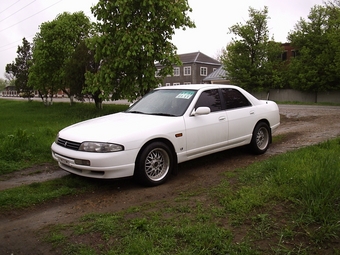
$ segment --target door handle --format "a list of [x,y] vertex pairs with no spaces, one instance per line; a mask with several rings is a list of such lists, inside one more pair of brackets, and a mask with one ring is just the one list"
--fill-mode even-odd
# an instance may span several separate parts
[[250,115],[253,115],[255,112],[254,111],[250,111]]
[[220,116],[219,118],[220,122],[221,120],[225,120],[227,118],[224,116]]

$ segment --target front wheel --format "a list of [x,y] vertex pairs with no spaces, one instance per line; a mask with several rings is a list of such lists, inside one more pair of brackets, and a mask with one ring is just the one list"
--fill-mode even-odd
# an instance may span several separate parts
[[269,126],[265,123],[263,122],[261,122],[256,125],[254,130],[253,132],[252,139],[250,145],[250,146],[252,150],[255,154],[262,154],[266,152],[269,146],[271,139],[271,134]]
[[165,144],[160,142],[155,142],[146,146],[141,152],[137,159],[135,173],[134,178],[140,183],[144,185],[150,186],[154,186],[159,185],[165,182],[170,174],[173,167],[174,162],[173,158],[173,154],[169,147]]

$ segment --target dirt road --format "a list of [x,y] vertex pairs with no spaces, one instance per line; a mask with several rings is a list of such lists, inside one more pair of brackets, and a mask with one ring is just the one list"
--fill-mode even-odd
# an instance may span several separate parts
[[[172,176],[166,184],[157,187],[149,188],[140,187],[128,179],[124,180],[98,181],[92,181],[110,183],[109,187],[95,193],[74,197],[65,198],[30,209],[19,211],[0,213],[0,254],[36,254],[56,254],[49,245],[40,240],[41,236],[36,233],[51,224],[69,223],[88,213],[94,213],[115,212],[132,206],[136,206],[146,201],[155,201],[172,199],[182,192],[198,187],[210,187],[220,182],[221,174],[227,171],[232,171],[236,168],[242,167],[280,153],[317,143],[340,136],[340,107],[322,106],[304,106],[280,105],[281,124],[274,136],[278,137],[265,155],[257,156],[252,155],[244,148],[230,150],[181,164],[180,163],[178,176]],[[66,175],[67,173],[61,170],[55,164],[39,166],[0,179],[0,188],[4,189]],[[42,172],[37,175],[30,175],[34,172],[37,172],[38,168]]]

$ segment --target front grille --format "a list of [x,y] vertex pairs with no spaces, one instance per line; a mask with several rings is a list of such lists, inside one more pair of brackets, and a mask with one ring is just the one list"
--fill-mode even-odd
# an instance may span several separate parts
[[79,143],[71,141],[66,140],[59,137],[57,143],[60,146],[70,149],[74,150],[78,150],[81,144],[82,143]]

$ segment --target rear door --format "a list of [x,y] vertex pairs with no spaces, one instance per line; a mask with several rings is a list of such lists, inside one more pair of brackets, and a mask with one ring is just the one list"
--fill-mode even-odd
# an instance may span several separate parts
[[234,144],[241,143],[251,138],[254,127],[256,120],[256,114],[255,109],[246,97],[237,89],[230,88],[228,89],[221,89],[223,99],[226,105],[226,112],[229,122],[229,144]]

